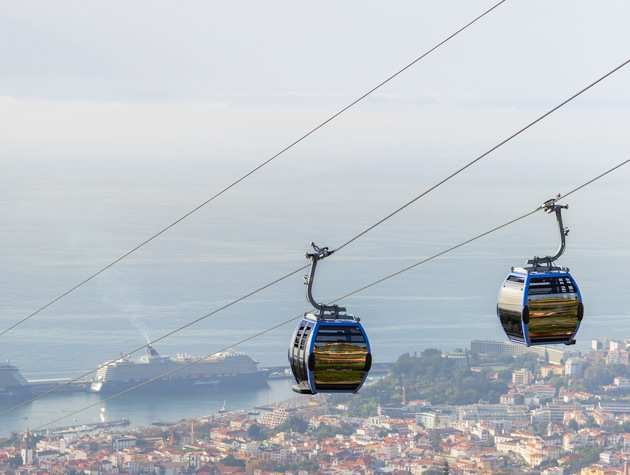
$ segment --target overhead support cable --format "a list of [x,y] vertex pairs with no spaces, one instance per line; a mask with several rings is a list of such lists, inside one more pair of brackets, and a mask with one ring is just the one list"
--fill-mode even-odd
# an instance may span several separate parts
[[[589,85],[536,119],[492,148],[414,198],[359,234],[337,248],[333,253],[340,250],[386,221],[432,191],[485,157],[523,132],[527,130],[537,123],[591,88],[629,63],[629,59]],[[250,293],[249,293],[233,302],[210,313],[201,317],[194,321],[132,351],[113,361],[117,361],[133,353],[142,349],[151,344],[161,340],[230,306],[253,295],[266,288],[287,278],[304,269],[309,266],[304,266]],[[72,380],[59,387],[45,393],[22,404],[23,405],[53,392],[75,382],[99,369],[100,367]],[[21,406],[17,406],[0,414],[1,416]],[[610,169],[599,177],[603,176],[612,171]],[[616,167],[617,168],[628,162],[624,162]],[[598,176],[590,182],[597,180]],[[586,186],[589,182],[581,186]]]
[[292,318],[260,332],[250,336],[211,354],[197,359],[182,366],[127,389],[76,411],[63,416],[55,420],[34,428],[33,430],[38,430],[49,425],[53,424],[66,418],[77,414],[90,408],[95,407],[115,398],[135,390],[152,382],[158,380],[183,369],[212,357],[224,351],[228,350],[272,331],[302,316],[300,316]]
[[392,75],[355,100],[277,153],[232,183],[192,210],[106,266],[34,312],[20,320],[0,333],[1,336],[33,317],[104,272],[141,248],[158,237],[214,200],[298,144],[383,86],[401,74],[444,44],[458,35],[506,1],[502,0],[492,7],[466,24],[458,30]]
[[[544,209],[545,209],[544,203],[533,210],[507,222],[449,248],[420,261],[374,282],[342,296],[328,303],[327,305],[332,304],[383,282],[412,269],[461,247],[506,227],[519,221]],[[590,184],[609,174],[630,162],[630,158],[619,164],[594,178],[563,195],[559,194],[553,201],[563,200],[568,196],[580,190]]]
[[270,287],[283,280],[309,267],[310,263],[290,273],[247,294],[231,302],[180,327],[125,354],[117,358],[99,366],[95,369],[81,375],[54,388],[36,396],[10,409],[0,413],[0,417],[20,407],[21,407],[79,381],[111,363],[121,361],[132,354],[158,342],[203,320],[227,308],[232,306],[265,289]]
[[342,245],[336,249],[338,251],[381,224],[426,195],[482,159],[536,124],[576,98],[620,69],[630,63],[629,59],[596,80],[558,105],[553,108],[513,134],[481,155],[428,189],[382,219],[364,231]]
[[563,199],[572,194],[576,192],[590,184],[607,175],[630,162],[630,159],[627,160],[610,169],[594,178],[580,186],[562,196],[561,198]]
[[[544,205],[540,205],[535,209],[496,227],[429,257],[378,280],[335,299],[325,304],[330,305],[390,279],[468,244],[519,221],[544,209]],[[303,315],[299,315],[253,335],[209,355],[199,358],[192,362],[119,393],[50,422],[35,428],[36,430],[54,423],[134,390],[156,380],[160,379],[196,363],[200,362],[222,352],[270,332],[293,321],[303,317]],[[630,158],[563,195],[559,195],[555,200],[563,199],[629,163]],[[0,414],[2,416],[26,404],[26,403],[14,407]],[[56,388],[27,402],[36,400],[60,388]],[[307,265],[284,277],[285,278],[309,266]],[[170,335],[190,325],[172,331]],[[235,301],[221,308],[225,308],[237,302]],[[92,373],[97,370],[93,370],[80,378]],[[218,309],[208,315],[214,314],[221,309]],[[260,289],[269,287],[272,283]],[[257,291],[247,295],[254,295]],[[200,321],[203,317],[194,322]]]

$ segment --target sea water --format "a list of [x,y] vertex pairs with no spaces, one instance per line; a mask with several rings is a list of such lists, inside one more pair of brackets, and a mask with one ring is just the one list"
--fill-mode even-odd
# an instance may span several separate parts
[[[154,422],[167,423],[175,423],[183,419],[198,418],[216,414],[225,406],[228,411],[245,410],[252,411],[256,407],[290,399],[299,396],[291,390],[292,381],[285,379],[272,379],[263,387],[247,388],[237,391],[213,391],[203,394],[169,395],[142,395],[131,393],[107,401],[105,396],[88,392],[54,393],[28,404],[2,416],[0,427],[0,437],[7,437],[14,431],[57,429],[104,422],[112,422],[127,418],[131,424],[113,430],[130,431],[152,426]],[[10,409],[14,404],[3,402],[0,406],[0,413]],[[84,408],[89,408],[78,412],[74,412]],[[254,420],[257,415],[250,415]]]
[[[375,362],[393,362],[404,352],[420,352],[428,347],[445,350],[469,348],[472,339],[504,340],[492,303],[503,275],[493,281],[481,266],[470,277],[482,281],[473,286],[450,287],[448,274],[460,270],[467,259],[434,263],[426,277],[409,278],[404,285],[391,283],[372,293],[347,299],[346,306],[361,317],[371,342]],[[253,390],[248,388],[227,394],[220,392],[199,396],[127,395],[99,404],[103,396],[88,393],[52,394],[0,417],[0,434],[5,436],[12,431],[38,427],[60,418],[53,426],[64,426],[129,418],[135,426],[147,425],[156,420],[177,420],[215,413],[227,399],[230,409],[245,409],[293,396],[290,380],[271,380],[268,387]],[[74,334],[67,330],[76,324],[76,318],[59,315],[55,318],[41,317],[36,329],[27,325],[14,330],[14,339],[4,343],[3,352],[21,356],[20,369],[27,379],[72,378],[83,375],[124,351],[144,343],[138,332],[119,331],[116,316],[85,315],[93,329]],[[298,299],[281,300],[281,291],[273,291],[266,299],[258,298],[222,315],[218,314],[153,346],[164,355],[187,351],[196,354],[209,354],[256,334],[270,326],[298,315],[303,306]],[[244,351],[258,361],[261,367],[287,365],[287,346],[295,321],[234,347],[233,351]],[[592,337],[628,337],[628,318],[600,311],[599,315],[587,314],[577,340],[581,343],[574,348],[587,350]],[[604,288],[594,292],[598,283],[584,271],[578,284],[588,301],[587,308],[613,309]],[[156,324],[150,331],[150,337],[168,332],[168,324],[156,317]],[[94,406],[68,418],[75,410]],[[479,294],[479,288],[485,288],[484,296]],[[181,322],[169,322],[174,327]]]
[[[289,339],[299,317],[311,308],[306,301],[303,279],[308,262],[303,256],[311,239],[321,246],[341,244],[393,209],[391,203],[382,205],[376,192],[346,185],[316,196],[320,207],[307,211],[272,188],[266,188],[252,208],[251,195],[237,213],[217,205],[176,228],[0,337],[0,357],[16,365],[28,380],[58,378],[86,378],[105,362],[139,349],[132,357],[138,357],[149,340],[161,355],[208,355],[230,348],[250,354],[262,367],[286,365]],[[440,195],[428,206],[411,209],[319,264],[313,292],[316,300],[326,303],[365,288],[337,302],[359,317],[369,337],[375,363],[395,361],[400,354],[434,347],[444,351],[469,348],[472,339],[505,340],[494,309],[499,287],[512,266],[524,265],[526,258],[553,252],[557,236],[554,217],[541,213],[370,287],[363,288],[513,218],[519,213],[487,191],[487,203],[463,203],[460,211]],[[157,208],[153,202],[134,201],[132,206],[108,212],[91,209],[106,204],[100,191],[80,214],[85,221],[77,222],[77,216],[64,223],[65,209],[40,207],[50,196],[32,185],[22,199],[34,200],[39,192],[38,219],[22,223],[10,201],[0,207],[3,216],[11,217],[11,231],[0,234],[4,252],[0,274],[0,329],[6,329],[67,291],[162,227],[165,214],[181,216],[182,210]],[[585,317],[574,348],[587,351],[592,337],[630,338],[630,311],[623,298],[630,285],[630,254],[623,236],[630,230],[626,221],[619,220],[586,196],[565,217],[565,224],[572,228],[561,264],[569,265],[585,301]],[[216,411],[227,397],[220,393],[201,398],[154,397],[149,405],[144,397],[117,398],[71,417],[84,422],[97,422],[125,417],[140,425],[156,420],[199,416]],[[36,427],[99,401],[98,394],[53,394],[0,417],[0,432]],[[270,389],[229,396],[244,407],[291,395],[289,381],[270,382]],[[384,190],[399,203],[412,193],[392,187]],[[241,298],[288,274],[278,283],[237,302]],[[603,202],[616,196],[599,188],[598,195]],[[338,189],[349,190],[348,196],[337,197],[331,193]],[[137,207],[151,216],[129,214]],[[69,196],[67,204],[84,206]],[[352,198],[355,205],[337,206]],[[82,187],[76,195],[89,199]],[[71,425],[72,421],[60,421],[58,425]]]

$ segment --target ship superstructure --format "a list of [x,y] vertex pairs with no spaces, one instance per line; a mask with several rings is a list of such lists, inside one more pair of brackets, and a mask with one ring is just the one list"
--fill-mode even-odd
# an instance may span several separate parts
[[18,368],[7,361],[5,362],[0,362],[0,400],[11,398],[24,398],[32,395],[32,391],[31,387],[24,377],[20,373]]
[[157,379],[137,389],[145,392],[202,390],[219,386],[240,386],[244,384],[258,386],[266,382],[270,372],[258,369],[257,362],[244,353],[229,351],[219,353],[197,362],[201,357],[196,357],[185,354],[179,354],[175,357],[161,356],[154,348],[148,345],[144,356],[136,360],[127,357],[105,363],[97,372],[95,379],[89,384],[92,392],[111,393],[122,391],[157,378]]

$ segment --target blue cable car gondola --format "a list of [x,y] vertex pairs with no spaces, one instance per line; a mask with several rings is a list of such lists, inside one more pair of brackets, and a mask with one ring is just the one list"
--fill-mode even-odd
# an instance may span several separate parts
[[555,255],[542,258],[535,257],[527,262],[532,267],[524,268],[512,268],[501,288],[498,298],[497,311],[500,322],[510,341],[527,345],[556,344],[563,343],[567,345],[575,344],[575,338],[584,314],[584,309],[580,292],[574,279],[569,273],[569,269],[556,266],[552,263],[564,253],[565,239],[568,229],[563,228],[561,213],[561,209],[569,206],[556,205],[555,200],[549,200],[542,206],[548,213],[555,212],[559,227],[561,238],[560,246]]
[[293,391],[302,394],[315,394],[319,392],[357,392],[363,384],[370,369],[372,360],[368,338],[357,317],[345,313],[346,309],[333,305],[316,304],[312,296],[312,287],[317,261],[331,254],[327,248],[319,248],[311,243],[317,253],[306,255],[312,262],[309,276],[306,277],[307,291],[307,299],[319,312],[305,314],[294,331],[290,343],[288,354],[291,369],[297,384],[292,387]]

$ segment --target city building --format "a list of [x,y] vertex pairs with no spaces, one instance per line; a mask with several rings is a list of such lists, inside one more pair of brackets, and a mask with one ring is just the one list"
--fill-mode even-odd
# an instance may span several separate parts
[[458,412],[456,408],[448,407],[442,407],[440,408],[433,408],[416,414],[416,423],[426,429],[430,429],[445,428],[450,426],[451,422],[457,418]]
[[551,348],[546,346],[533,346],[529,347],[519,344],[506,341],[496,342],[498,341],[473,340],[471,343],[471,352],[479,354],[489,354],[517,356],[529,353],[535,354],[540,360],[547,361],[551,364],[556,365],[562,365],[570,358],[580,358],[580,352],[576,350],[568,350],[555,348]]
[[512,383],[519,385],[530,385],[533,381],[533,373],[524,368],[520,370],[513,371],[512,376]]
[[564,371],[565,375],[578,377],[582,375],[582,360],[579,358],[569,358],[565,363]]

